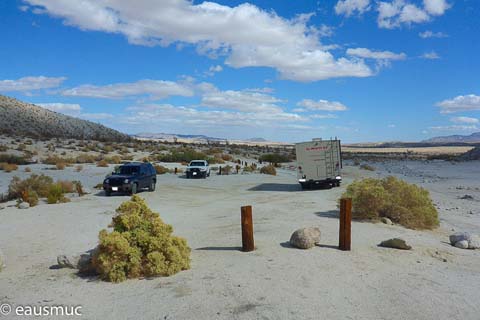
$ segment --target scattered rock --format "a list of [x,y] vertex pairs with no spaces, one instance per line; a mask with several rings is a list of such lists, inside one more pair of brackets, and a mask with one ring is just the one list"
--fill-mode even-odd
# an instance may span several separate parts
[[386,217],[382,217],[381,220],[382,223],[389,225],[393,225],[393,223],[390,219]]
[[0,210],[1,210],[5,209],[5,205],[1,204],[0,205]]
[[379,246],[383,247],[399,249],[404,250],[410,250],[412,247],[407,244],[405,240],[398,238],[394,238],[392,239],[386,240],[382,242],[381,242]]
[[83,193],[86,195],[86,194],[90,194],[93,192],[88,188],[84,187],[83,189]]
[[457,233],[451,234],[449,238],[451,245],[455,246],[456,243],[460,241],[467,241],[467,242],[471,240],[471,234],[467,232],[459,232]]
[[21,209],[26,209],[30,208],[30,204],[27,202],[22,202],[18,204],[18,208]]
[[474,197],[470,195],[467,194],[463,196],[458,199],[469,200],[474,200]]
[[57,263],[60,268],[65,268],[78,269],[80,273],[91,273],[95,271],[92,264],[92,258],[95,252],[99,249],[95,248],[79,255],[69,256],[65,255],[61,255],[57,256]]
[[78,264],[79,257],[78,256],[74,256],[68,257],[65,255],[60,255],[58,256],[57,257],[57,263],[59,267],[63,268],[67,268],[76,269]]
[[[471,235],[470,233],[466,232],[459,232],[461,233],[457,233],[450,235],[449,239],[451,244],[452,245],[459,248],[466,249],[480,249],[480,237],[475,235]],[[464,244],[466,243],[467,245]]]
[[308,228],[297,229],[292,235],[290,239],[290,244],[297,248],[303,249],[307,249],[311,248],[320,243],[320,239],[321,233],[319,228],[315,227],[306,227]]
[[468,241],[464,240],[456,242],[454,246],[458,248],[464,249],[468,249],[469,248],[469,244]]

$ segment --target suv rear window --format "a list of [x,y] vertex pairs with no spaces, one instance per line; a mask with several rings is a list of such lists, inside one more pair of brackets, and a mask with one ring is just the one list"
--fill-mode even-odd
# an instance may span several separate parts
[[121,166],[119,169],[119,173],[125,175],[138,174],[140,170],[140,166]]

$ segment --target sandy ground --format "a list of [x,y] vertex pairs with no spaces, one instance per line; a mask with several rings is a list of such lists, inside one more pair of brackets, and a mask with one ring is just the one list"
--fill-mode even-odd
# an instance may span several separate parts
[[[105,283],[94,278],[81,278],[72,269],[55,269],[57,254],[77,254],[96,246],[98,231],[107,226],[120,203],[129,198],[125,196],[105,197],[100,193],[73,199],[71,203],[54,205],[43,204],[27,210],[8,207],[0,211],[0,247],[7,258],[7,268],[0,273],[0,302],[15,305],[81,305],[84,319],[479,319],[480,309],[480,251],[464,250],[451,247],[447,240],[451,230],[479,232],[480,220],[480,162],[453,165],[447,162],[391,162],[374,165],[379,169],[374,172],[364,171],[352,166],[345,166],[343,187],[329,190],[301,191],[291,170],[280,170],[277,177],[256,174],[221,176],[212,175],[209,179],[189,180],[170,174],[159,176],[157,189],[154,193],[142,192],[141,196],[167,222],[174,226],[175,234],[185,237],[192,249],[192,269],[171,277],[127,281],[120,284]],[[336,249],[338,242],[338,216],[336,201],[348,183],[362,176],[382,176],[393,174],[428,188],[440,212],[442,226],[434,231],[412,231],[399,226],[354,222],[352,226],[352,252],[343,252]],[[64,171],[43,170],[40,164],[31,169],[64,179],[79,180],[92,189],[111,169],[88,166],[79,174],[69,167]],[[322,232],[322,245],[306,251],[291,248],[286,244],[293,230],[306,226],[319,226]],[[240,206],[253,205],[256,252],[241,253]],[[410,252],[377,247],[377,243],[393,237],[401,237],[414,247]],[[26,175],[21,167],[17,173],[0,173],[0,192],[4,191],[12,175]],[[465,194],[473,195],[474,200],[458,199]]]

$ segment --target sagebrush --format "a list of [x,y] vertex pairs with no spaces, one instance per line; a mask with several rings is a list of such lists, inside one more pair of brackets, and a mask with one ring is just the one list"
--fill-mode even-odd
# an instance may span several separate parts
[[370,178],[356,181],[349,185],[346,191],[341,197],[352,198],[352,218],[362,220],[378,220],[384,216],[399,224],[412,229],[432,229],[439,225],[438,213],[431,200],[429,192],[425,189],[413,184],[410,184],[402,180],[390,176],[383,179],[376,179]]
[[99,246],[92,260],[93,266],[103,280],[114,282],[120,282],[130,278],[161,276],[169,276],[190,268],[190,254],[191,250],[188,246],[186,240],[172,235],[173,230],[172,226],[164,223],[158,214],[149,209],[144,200],[136,195],[129,201],[122,203],[117,210],[117,214],[112,220],[113,231],[102,230],[99,234]]

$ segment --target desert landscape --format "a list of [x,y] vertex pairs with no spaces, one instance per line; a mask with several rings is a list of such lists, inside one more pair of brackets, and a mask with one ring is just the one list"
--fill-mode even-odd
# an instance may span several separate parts
[[480,124],[479,57],[480,1],[441,0],[229,1],[205,0],[17,0],[0,2],[0,105],[0,319],[201,320],[480,320]]
[[[114,168],[115,164],[84,163],[78,164],[64,160],[64,168],[44,159],[53,158],[61,164],[63,156],[85,158],[82,145],[108,148],[109,143],[54,140],[26,144],[24,151],[39,158],[38,162],[21,165],[11,172],[0,171],[0,193],[7,194],[10,182],[14,176],[25,179],[34,175],[48,175],[56,181],[80,181],[86,194],[68,193],[68,203],[48,204],[42,199],[33,208],[19,209],[18,200],[1,203],[0,243],[6,266],[0,275],[2,302],[17,304],[81,305],[83,317],[91,319],[110,318],[135,319],[141,313],[144,318],[169,319],[211,318],[220,319],[270,319],[289,318],[318,319],[319,315],[329,319],[474,319],[479,312],[477,288],[474,284],[479,282],[480,250],[460,250],[449,243],[449,235],[455,232],[477,233],[480,222],[480,167],[478,161],[460,162],[414,160],[362,161],[345,160],[343,171],[343,185],[339,188],[302,191],[297,182],[294,162],[282,163],[275,176],[242,170],[226,175],[213,174],[208,179],[190,180],[181,173],[186,163],[151,161],[168,169],[178,168],[177,176],[172,171],[158,176],[157,189],[153,192],[143,191],[138,194],[165,222],[174,226],[174,234],[185,238],[191,248],[191,269],[169,277],[148,277],[115,284],[103,281],[96,275],[82,275],[78,270],[58,267],[57,255],[74,256],[95,248],[98,242],[98,232],[108,226],[118,207],[130,197],[125,195],[106,197],[103,191],[95,188]],[[440,226],[430,231],[408,229],[400,225],[355,221],[352,225],[352,251],[338,251],[338,200],[350,183],[365,178],[381,178],[392,175],[429,190],[440,219]],[[216,147],[226,161],[215,166],[236,166],[236,159],[261,167],[256,149],[250,146],[223,146]],[[256,250],[249,253],[241,252],[240,206],[252,205]],[[291,232],[304,227],[318,227],[321,231],[321,243],[309,250],[294,249],[289,242]],[[127,157],[139,161],[146,157],[154,158],[158,149],[179,148],[174,144],[145,142],[131,147],[116,144],[115,149],[127,149]],[[391,238],[402,238],[413,248],[407,251],[380,247],[381,242]],[[13,148],[4,153],[13,153],[26,140],[4,137],[1,144]],[[110,154],[90,150],[86,154],[109,159],[119,154],[113,149]],[[198,151],[213,147],[193,146]],[[72,148],[66,152],[61,146]]]

